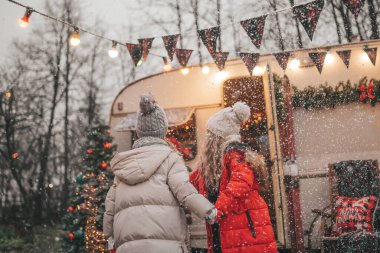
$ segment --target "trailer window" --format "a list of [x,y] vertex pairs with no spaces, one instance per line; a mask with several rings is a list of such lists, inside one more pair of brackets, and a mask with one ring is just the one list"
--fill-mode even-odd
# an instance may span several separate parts
[[[171,143],[183,157],[185,161],[189,161],[195,158],[197,152],[196,131],[196,126],[195,115],[193,112],[190,118],[189,116],[189,120],[182,124],[175,126],[169,127],[167,133],[166,137],[167,141]],[[138,139],[136,131],[132,131],[132,145]]]
[[182,155],[184,160],[188,161],[194,159],[196,155],[197,151],[196,134],[196,127],[195,114],[193,113],[189,120],[181,125],[169,127],[166,138],[170,142],[171,142]]

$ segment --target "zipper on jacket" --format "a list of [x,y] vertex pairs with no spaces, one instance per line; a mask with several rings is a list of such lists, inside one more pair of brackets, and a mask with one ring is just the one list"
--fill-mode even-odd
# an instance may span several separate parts
[[251,233],[254,238],[256,238],[256,233],[252,219],[247,209],[246,214],[248,221],[248,223]]

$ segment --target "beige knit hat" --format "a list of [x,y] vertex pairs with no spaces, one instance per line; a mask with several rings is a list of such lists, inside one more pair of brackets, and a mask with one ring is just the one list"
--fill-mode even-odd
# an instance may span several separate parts
[[231,107],[227,107],[219,111],[209,118],[206,124],[206,128],[212,133],[225,139],[229,136],[235,135],[239,135],[241,124],[249,118],[250,114],[250,108],[245,103],[241,102],[237,102]]
[[140,111],[138,114],[136,128],[137,135],[139,138],[144,137],[157,137],[163,139],[165,138],[168,126],[168,121],[165,113],[163,109],[157,104],[152,95],[142,95],[140,99]]

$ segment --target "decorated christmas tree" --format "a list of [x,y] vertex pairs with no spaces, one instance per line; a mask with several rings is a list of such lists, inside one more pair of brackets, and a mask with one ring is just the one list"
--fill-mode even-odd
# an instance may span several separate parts
[[71,196],[71,202],[63,221],[63,228],[64,232],[62,240],[62,245],[61,252],[70,253],[89,252],[93,253],[108,252],[107,241],[102,232],[102,221],[104,210],[104,203],[106,195],[112,181],[112,175],[107,169],[112,158],[115,147],[111,145],[112,140],[107,126],[99,126],[91,129],[87,136],[87,142],[83,149],[82,170],[76,178],[76,186]]

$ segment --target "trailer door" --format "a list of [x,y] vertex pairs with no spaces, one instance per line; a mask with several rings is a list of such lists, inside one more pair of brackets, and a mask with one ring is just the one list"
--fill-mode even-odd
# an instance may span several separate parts
[[266,159],[270,177],[268,187],[261,187],[260,193],[268,205],[272,224],[274,229],[276,239],[280,247],[285,245],[286,238],[284,217],[283,213],[284,193],[282,182],[282,169],[281,157],[278,140],[278,134],[276,130],[277,124],[274,115],[272,96],[273,97],[267,76],[260,76],[256,77],[245,77],[230,79],[224,82],[223,89],[223,100],[225,108],[232,105],[238,101],[244,102],[251,107],[251,116],[241,129],[242,140],[252,148],[262,154]]

